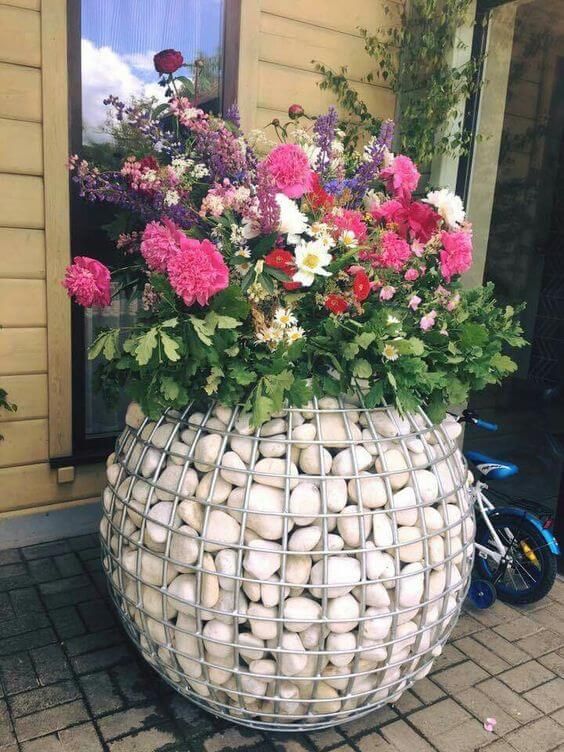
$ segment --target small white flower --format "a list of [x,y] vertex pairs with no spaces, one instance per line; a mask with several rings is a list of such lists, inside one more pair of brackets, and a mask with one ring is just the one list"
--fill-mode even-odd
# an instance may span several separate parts
[[278,230],[281,234],[288,235],[287,239],[289,243],[294,244],[298,242],[302,234],[308,231],[307,217],[300,210],[296,202],[279,192],[275,197],[280,209],[280,216]]
[[173,189],[169,189],[166,193],[164,199],[164,204],[167,206],[173,206],[178,204],[180,199],[179,193]]
[[331,276],[331,273],[324,268],[332,261],[332,256],[329,254],[321,241],[317,240],[308,242],[301,241],[295,248],[295,260],[298,271],[294,275],[292,279],[296,282],[300,282],[304,287],[308,287],[313,284],[316,275]]
[[278,307],[274,314],[274,319],[276,323],[280,325],[285,327],[289,326],[293,326],[297,324],[297,318],[292,314],[290,310],[282,307]]
[[371,189],[366,192],[366,193],[363,199],[363,204],[366,211],[372,211],[380,206],[381,202],[381,198],[375,190]]
[[390,344],[386,344],[383,349],[382,353],[383,357],[389,360],[393,361],[397,360],[399,356],[399,352],[395,346]]
[[393,325],[400,324],[400,320],[395,316],[391,314],[387,316],[386,324],[390,326]]
[[251,252],[249,248],[245,247],[237,250],[234,254],[236,256],[246,258],[250,258],[251,256]]
[[295,326],[290,328],[286,332],[286,339],[290,344],[304,337],[305,332],[302,327]]
[[192,174],[195,179],[201,179],[209,174],[209,170],[205,165],[200,163],[195,165],[192,171]]
[[357,241],[355,233],[351,230],[345,230],[340,234],[339,238],[339,242],[343,245],[348,248],[353,248],[357,246]]
[[157,177],[157,174],[155,170],[151,169],[147,170],[143,173],[143,180],[147,182],[152,182],[156,181]]
[[394,153],[390,151],[387,147],[384,147],[383,153],[383,157],[382,168],[388,168],[393,164],[395,157]]
[[260,234],[260,227],[258,223],[253,219],[246,217],[243,218],[242,231],[243,238],[247,241],[256,237]]
[[465,218],[465,214],[462,199],[447,188],[429,192],[424,202],[428,203],[435,207],[440,215],[448,226],[452,228],[462,223]]

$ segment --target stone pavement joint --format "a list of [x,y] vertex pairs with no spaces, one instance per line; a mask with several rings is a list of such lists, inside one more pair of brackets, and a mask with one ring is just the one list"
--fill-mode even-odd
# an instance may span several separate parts
[[[120,627],[106,592],[96,536],[90,535],[0,552],[0,752],[471,752],[564,752],[564,580],[558,579],[551,594],[542,603],[520,610],[499,602],[484,612],[468,607],[429,676],[414,685],[398,702],[343,726],[322,731],[284,735],[245,729],[210,715],[171,690],[139,656]],[[482,727],[486,716],[498,719],[493,734]]]

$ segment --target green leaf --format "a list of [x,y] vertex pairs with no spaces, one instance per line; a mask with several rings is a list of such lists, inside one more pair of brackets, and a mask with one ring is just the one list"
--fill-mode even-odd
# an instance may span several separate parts
[[420,356],[423,355],[425,347],[423,341],[416,337],[410,337],[408,341],[410,346],[410,353],[416,356]]
[[248,315],[250,310],[250,306],[243,293],[238,285],[232,285],[213,297],[210,305],[210,309],[218,313],[232,316],[243,321]]
[[164,331],[160,331],[159,334],[163,347],[165,355],[169,361],[174,362],[178,361],[180,359],[179,348],[179,343]]
[[372,367],[366,359],[361,358],[354,361],[352,365],[352,371],[353,375],[357,378],[361,378],[365,379],[369,378],[372,374]]
[[179,318],[175,317],[165,321],[158,325],[162,328],[173,328],[177,327],[178,323],[178,319]]
[[160,390],[166,400],[173,402],[177,399],[180,391],[180,386],[172,377],[168,376],[163,376],[160,380]]
[[136,341],[134,353],[136,361],[140,366],[144,366],[148,364],[157,345],[157,327],[153,327],[144,334],[139,336]]
[[217,392],[219,385],[224,374],[221,368],[214,366],[212,368],[204,386],[204,391],[210,396]]
[[503,374],[514,373],[517,369],[517,365],[509,356],[498,353],[491,358],[491,366]]
[[102,353],[107,361],[111,361],[117,356],[118,352],[120,329],[110,329],[99,334],[90,346],[88,350],[88,359],[93,360]]
[[209,331],[206,321],[198,318],[190,314],[189,319],[198,337],[205,345],[210,346],[212,345],[212,341],[211,336],[213,333],[213,331]]
[[359,345],[355,342],[347,342],[342,349],[342,354],[345,360],[351,360],[358,354],[359,350]]
[[205,320],[209,330],[213,333],[216,327],[219,329],[233,329],[242,325],[242,322],[231,316],[217,314],[215,311],[210,311],[206,316]]
[[276,232],[261,237],[253,244],[252,251],[253,258],[259,258],[264,256],[274,248],[278,233]]
[[372,332],[363,332],[356,337],[355,341],[359,346],[359,347],[363,349],[367,349],[370,344],[376,339],[376,334]]
[[310,387],[305,379],[296,378],[288,390],[288,397],[291,404],[300,407],[306,404],[312,397],[312,388]]
[[256,394],[252,403],[252,422],[254,427],[256,428],[266,422],[274,411],[274,405],[271,398],[261,394]]
[[468,348],[478,346],[480,347],[486,344],[489,338],[488,332],[485,326],[476,323],[468,322],[461,327],[460,335],[460,339],[462,346]]
[[456,377],[449,377],[446,388],[448,394],[448,398],[451,404],[460,404],[466,402],[468,397],[468,385],[464,383]]
[[368,392],[364,395],[363,399],[365,406],[369,409],[371,409],[381,405],[383,399],[384,393],[383,383],[380,379],[373,384]]
[[230,369],[230,376],[240,385],[246,386],[256,381],[257,375],[255,371],[248,369],[243,363],[239,363],[231,368]]

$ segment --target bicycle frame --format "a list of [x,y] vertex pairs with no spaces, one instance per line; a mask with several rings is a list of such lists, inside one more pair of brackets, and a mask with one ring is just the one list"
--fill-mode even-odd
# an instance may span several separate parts
[[474,503],[484,522],[488,528],[497,549],[497,551],[475,542],[475,547],[478,553],[493,559],[498,565],[506,555],[507,549],[503,544],[489,518],[488,512],[495,508],[493,504],[484,494],[482,490],[488,488],[487,484],[477,480],[471,487],[471,491],[474,498]]

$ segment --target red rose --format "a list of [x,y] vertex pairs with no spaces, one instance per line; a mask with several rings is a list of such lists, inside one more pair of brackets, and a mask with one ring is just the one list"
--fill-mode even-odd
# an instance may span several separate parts
[[293,272],[295,267],[293,254],[285,249],[276,248],[266,255],[264,260],[266,265],[284,271],[290,276]]
[[288,114],[289,118],[293,120],[298,118],[304,115],[304,109],[301,105],[297,104],[292,104],[288,110]]
[[153,59],[156,71],[160,74],[172,74],[182,66],[184,62],[183,56],[180,52],[173,49],[166,49],[156,53]]
[[365,300],[369,296],[371,289],[371,285],[368,276],[364,271],[360,271],[355,276],[353,284],[353,291],[356,299],[360,302]]
[[336,314],[341,314],[345,312],[348,308],[348,304],[346,300],[341,296],[337,294],[333,293],[333,294],[328,295],[324,302],[325,307],[333,313]]

